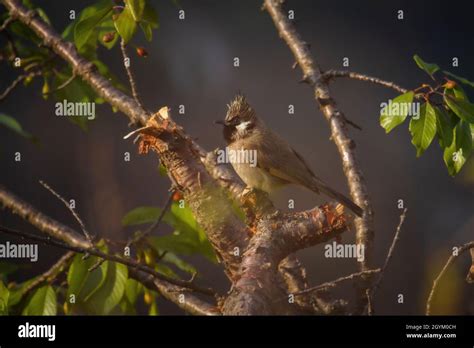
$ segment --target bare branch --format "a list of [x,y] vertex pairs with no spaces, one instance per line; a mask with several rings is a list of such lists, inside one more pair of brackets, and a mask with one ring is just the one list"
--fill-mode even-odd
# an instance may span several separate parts
[[[342,159],[343,169],[349,185],[351,196],[356,204],[363,208],[364,216],[355,220],[357,244],[363,245],[366,252],[365,259],[359,266],[361,271],[369,270],[372,259],[373,240],[374,236],[373,219],[373,212],[364,177],[356,156],[355,147],[355,142],[351,139],[345,126],[346,121],[344,115],[337,107],[335,102],[331,96],[327,82],[320,78],[322,73],[316,62],[311,56],[307,43],[303,41],[290,20],[282,9],[282,1],[276,0],[264,0],[264,7],[270,15],[280,36],[286,43],[292,52],[296,61],[303,72],[303,80],[309,83],[314,91],[314,96],[323,114],[329,123],[331,131],[331,138],[335,143]],[[359,303],[357,307],[360,312],[364,311],[366,300],[365,290],[369,285],[365,280],[358,291]]]
[[79,253],[89,254],[109,261],[116,262],[149,274],[156,278],[170,283],[179,286],[188,288],[197,292],[212,296],[215,296],[215,292],[210,289],[197,286],[187,281],[168,277],[147,266],[146,266],[131,258],[125,258],[110,254],[105,253],[94,247],[87,247],[87,248],[70,245],[53,239],[35,235],[22,231],[18,231],[1,226],[0,227],[0,232],[36,241],[45,244],[72,251]]
[[329,82],[333,78],[338,78],[343,77],[363,81],[372,83],[380,85],[385,87],[390,88],[400,93],[407,93],[408,90],[390,81],[386,81],[381,79],[363,74],[358,73],[349,71],[343,71],[331,70],[322,74],[320,78]]
[[132,95],[136,103],[144,110],[146,110],[140,100],[138,93],[136,84],[130,65],[130,58],[127,54],[125,40],[121,39],[120,45],[123,58],[124,62],[124,66],[127,73],[132,93]]
[[36,72],[31,72],[27,74],[23,74],[18,76],[4,91],[4,92],[0,94],[0,101],[4,100],[15,88],[19,83],[28,78],[37,76],[41,75],[42,71],[34,71]]
[[62,202],[71,213],[80,226],[81,229],[87,240],[92,244],[92,239],[90,235],[87,231],[83,222],[77,213],[63,197],[53,189],[46,183],[44,181],[40,180],[40,184]]
[[427,301],[426,308],[426,315],[432,315],[432,302],[440,282],[442,278],[451,264],[461,255],[468,250],[472,250],[474,247],[474,240],[461,246],[457,247],[457,252],[452,254],[448,259],[444,266],[438,275],[433,282],[433,284]]
[[163,281],[148,274],[131,269],[129,274],[131,278],[135,279],[146,286],[149,289],[157,291],[170,301],[174,303],[188,313],[195,315],[201,315],[212,316],[221,314],[219,310],[216,306],[213,306],[206,302],[201,300],[188,291],[189,289],[177,286]]
[[0,32],[4,31],[14,20],[14,18],[10,17],[8,17],[2,24],[0,27]]
[[369,270],[355,273],[335,279],[335,280],[318,285],[292,294],[296,296],[297,296],[305,294],[312,292],[323,290],[329,288],[336,287],[339,283],[354,279],[359,278],[363,276],[372,276],[376,274],[381,272],[380,268],[377,269]]
[[13,212],[29,222],[40,230],[52,237],[74,247],[87,248],[91,248],[92,244],[75,231],[68,227],[56,221],[45,215],[32,206],[4,188],[0,186],[0,202],[3,206],[8,208]]
[[[398,225],[392,242],[383,266],[378,278],[373,285],[367,292],[368,299],[371,303],[375,295],[379,288],[385,272],[390,261],[393,255],[394,250],[397,243],[399,239],[400,232],[406,217],[407,209],[406,207],[400,216],[399,224]],[[373,307],[372,305],[368,312],[371,316],[373,313]]]
[[166,202],[157,220],[146,229],[143,233],[139,233],[131,238],[129,238],[131,239],[127,242],[126,247],[130,247],[132,245],[137,243],[145,238],[153,232],[160,224],[162,220],[166,213],[169,209],[173,200],[173,196],[175,192],[175,190],[174,189],[170,189],[168,197]]
[[34,279],[26,288],[22,289],[22,296],[26,295],[32,291],[46,284],[51,283],[63,272],[64,272],[67,266],[74,256],[76,254],[72,251],[68,251],[53,265],[44,273],[34,278]]

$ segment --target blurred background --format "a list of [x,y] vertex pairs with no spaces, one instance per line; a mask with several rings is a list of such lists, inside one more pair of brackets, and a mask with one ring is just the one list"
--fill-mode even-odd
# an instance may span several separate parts
[[[212,122],[225,116],[227,104],[238,91],[242,91],[262,119],[291,143],[306,159],[317,175],[339,191],[348,192],[339,157],[326,121],[318,109],[307,85],[298,83],[301,77],[299,69],[292,70],[292,54],[278,35],[268,14],[260,10],[261,1],[201,1],[153,1],[161,23],[150,44],[137,34],[132,43],[148,49],[149,55],[145,60],[129,51],[141,98],[148,109],[155,110],[165,105],[171,106],[173,117],[208,150],[224,146],[221,129]],[[400,240],[375,301],[376,314],[422,314],[433,279],[455,246],[474,238],[474,163],[472,159],[455,179],[448,175],[437,140],[418,160],[405,123],[387,136],[379,124],[380,103],[396,96],[396,92],[363,82],[340,79],[331,84],[333,96],[347,117],[361,126],[363,130],[349,130],[357,145],[357,153],[367,182],[375,213],[375,263],[383,264],[400,216],[396,200],[403,199],[409,211]],[[146,205],[162,206],[167,199],[168,179],[159,175],[156,155],[139,156],[132,142],[122,137],[129,132],[127,119],[104,104],[97,107],[97,116],[87,133],[64,118],[54,116],[54,100],[42,100],[39,80],[33,88],[18,87],[0,106],[0,111],[18,119],[24,128],[41,140],[39,147],[0,126],[0,183],[50,216],[75,228],[76,224],[64,206],[38,183],[41,178],[67,198],[76,199],[76,208],[90,231],[110,239],[126,239],[134,230],[121,227],[121,218],[134,207]],[[345,56],[351,61],[348,69],[389,80],[409,89],[428,81],[427,75],[418,68],[412,58],[414,54],[468,79],[474,79],[472,13],[468,3],[439,1],[308,1],[288,1],[288,9],[294,10],[299,31],[323,69],[346,69],[341,65]],[[445,314],[474,314],[474,288],[464,280],[470,264],[467,254],[456,262],[445,276],[434,311]],[[355,260],[325,258],[323,245],[300,251],[299,255],[308,270],[310,283],[315,285],[357,271]],[[69,10],[79,11],[94,1],[35,0],[36,4],[44,9],[59,32],[69,24]],[[220,267],[197,256],[187,258],[200,270],[200,282],[224,293],[229,285]],[[308,209],[326,200],[294,186],[276,197],[277,206],[285,210],[289,198],[295,199],[295,210]],[[64,251],[41,246],[39,263],[25,266],[18,275],[19,281],[47,269]],[[119,46],[110,51],[100,48],[101,58],[126,86]],[[0,210],[0,224],[29,232],[36,230],[6,210]],[[4,90],[17,75],[4,64],[0,67],[0,90]],[[183,314],[172,304],[159,300],[161,314]],[[346,283],[334,293],[350,300],[353,293],[351,285]],[[354,232],[343,235],[343,243],[353,243]],[[459,57],[459,67],[451,67],[452,57]],[[14,152],[21,152],[22,162],[14,162]],[[185,9],[185,20],[178,19],[179,8]],[[397,10],[404,10],[404,20],[397,20]],[[178,105],[185,105],[185,115],[178,114]],[[124,152],[131,152],[131,161],[124,161]],[[234,57],[239,57],[240,67],[233,67]],[[163,224],[158,235],[170,232]],[[399,293],[404,295],[404,304],[397,303]],[[288,114],[289,104],[294,105],[295,114]]]

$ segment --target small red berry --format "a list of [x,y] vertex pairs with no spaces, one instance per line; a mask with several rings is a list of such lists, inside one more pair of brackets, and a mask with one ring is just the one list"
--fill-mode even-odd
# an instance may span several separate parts
[[147,57],[148,55],[148,53],[146,49],[142,47],[137,47],[136,50],[137,54],[141,57]]

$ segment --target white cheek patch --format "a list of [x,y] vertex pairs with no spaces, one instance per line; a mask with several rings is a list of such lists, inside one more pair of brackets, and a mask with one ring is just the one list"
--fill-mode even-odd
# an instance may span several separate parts
[[245,121],[247,122],[243,122],[236,126],[236,128],[238,131],[240,133],[245,131],[251,123],[251,121]]

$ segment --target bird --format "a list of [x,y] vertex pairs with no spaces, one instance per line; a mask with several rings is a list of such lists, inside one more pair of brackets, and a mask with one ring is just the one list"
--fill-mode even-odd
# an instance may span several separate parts
[[306,188],[318,194],[323,193],[342,204],[359,217],[363,216],[363,210],[349,198],[328,186],[323,180],[316,176],[303,157],[291,147],[285,139],[272,130],[260,119],[243,94],[239,93],[230,103],[224,120],[219,120],[215,122],[223,126],[223,135],[227,145],[226,151],[256,151],[256,165],[228,156],[234,160],[229,161],[238,175],[249,188],[256,189],[269,193],[290,184],[295,184]]

